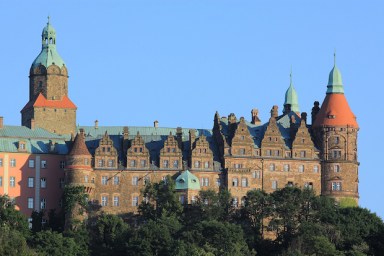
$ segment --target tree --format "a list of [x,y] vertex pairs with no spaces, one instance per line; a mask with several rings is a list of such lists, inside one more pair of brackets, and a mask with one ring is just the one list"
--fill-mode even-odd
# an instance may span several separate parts
[[62,234],[48,230],[35,233],[30,242],[29,241],[30,246],[34,248],[38,252],[42,255],[57,256],[61,255],[68,256],[79,255],[79,248],[74,239],[72,238],[64,237]]
[[26,239],[25,238],[22,233],[6,225],[5,226],[1,225],[0,226],[0,255],[19,256],[36,255],[27,245]]
[[0,197],[0,226],[5,227],[9,227],[10,230],[15,230],[21,233],[23,237],[28,238],[29,234],[30,236],[30,231],[28,227],[27,219],[26,218],[22,213],[15,209],[14,205],[8,196],[4,195]]

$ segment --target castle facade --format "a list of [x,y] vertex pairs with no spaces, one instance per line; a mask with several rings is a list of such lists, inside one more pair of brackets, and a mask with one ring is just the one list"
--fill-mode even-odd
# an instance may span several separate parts
[[335,63],[330,73],[325,98],[322,104],[315,102],[309,118],[305,112],[300,112],[297,94],[292,82],[286,92],[282,115],[276,106],[272,107],[269,120],[263,124],[259,118],[257,109],[251,110],[251,120],[247,121],[244,117],[237,118],[234,113],[222,117],[216,111],[212,129],[162,128],[156,120],[153,127],[111,126],[99,126],[96,120],[94,126],[76,126],[76,114],[77,108],[68,95],[68,69],[56,49],[56,33],[49,21],[42,33],[42,50],[32,64],[29,79],[29,99],[21,111],[21,126],[4,126],[4,120],[0,117],[0,194],[8,194],[22,212],[29,216],[33,210],[58,209],[62,206],[60,199],[65,185],[83,185],[93,203],[99,205],[104,212],[118,214],[135,213],[142,199],[140,192],[146,183],[159,181],[171,176],[176,182],[176,190],[183,205],[193,203],[200,190],[215,189],[227,189],[232,193],[234,205],[241,205],[247,192],[254,189],[262,189],[269,193],[286,186],[314,189],[317,194],[333,197],[340,201],[351,200],[358,202],[358,171],[357,136],[359,127],[345,97],[341,74]]

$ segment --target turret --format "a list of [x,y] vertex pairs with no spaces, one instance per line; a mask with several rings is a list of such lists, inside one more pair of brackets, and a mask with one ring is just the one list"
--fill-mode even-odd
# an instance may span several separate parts
[[359,128],[354,115],[351,110],[344,94],[344,90],[341,73],[337,67],[335,62],[334,66],[330,73],[327,88],[326,96],[319,111],[314,117],[314,121],[312,127],[317,145],[321,152],[321,157],[323,161],[322,168],[322,194],[330,196],[335,198],[342,203],[344,201],[354,201],[357,203],[359,198],[358,189],[358,174],[357,147],[357,136]]
[[296,91],[293,85],[292,80],[292,72],[290,75],[290,85],[285,94],[284,109],[283,113],[286,114],[292,111],[299,115],[300,111],[298,100],[298,96]]

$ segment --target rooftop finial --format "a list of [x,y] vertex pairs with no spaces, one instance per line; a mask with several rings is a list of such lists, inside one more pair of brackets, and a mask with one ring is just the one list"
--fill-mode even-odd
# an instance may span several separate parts
[[292,66],[291,64],[290,77],[290,85],[292,85]]
[[334,51],[334,66],[336,66],[336,48]]
[[47,18],[48,20],[47,25],[51,24],[50,23],[50,17],[49,14]]

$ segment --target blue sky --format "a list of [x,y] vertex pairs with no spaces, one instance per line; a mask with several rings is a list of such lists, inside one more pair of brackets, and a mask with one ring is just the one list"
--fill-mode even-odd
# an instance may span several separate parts
[[322,102],[325,96],[328,75],[333,65],[333,52],[337,51],[337,64],[342,73],[346,97],[360,125],[358,148],[360,165],[360,204],[384,218],[383,188],[384,172],[381,164],[384,148],[380,129],[384,124],[380,112],[384,89],[382,85],[384,50],[384,39],[382,27],[384,23],[384,3],[380,1],[258,1],[213,1],[165,1],[160,0],[146,1],[25,1],[0,1],[1,55],[0,84],[2,95],[0,103],[0,112],[6,125],[19,125],[21,118],[20,111],[28,99],[28,76],[30,65],[41,50],[41,32],[47,21],[48,14],[57,32],[57,48],[69,70],[69,95],[78,107],[77,122],[82,125],[92,125],[97,118],[100,125],[122,125],[151,126],[156,119],[162,127],[212,128],[214,114],[217,109],[222,117],[232,113],[250,120],[251,108],[258,108],[262,121],[267,122],[271,106],[278,105],[281,112],[285,91],[289,85],[289,75],[292,66],[293,82],[298,93],[301,111],[310,112],[315,100]]

